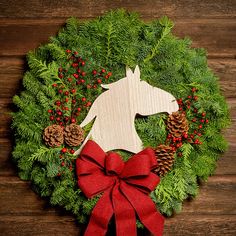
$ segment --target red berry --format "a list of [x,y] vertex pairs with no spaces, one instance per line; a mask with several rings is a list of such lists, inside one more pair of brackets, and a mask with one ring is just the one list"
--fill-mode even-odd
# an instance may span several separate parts
[[71,172],[73,168],[71,164],[69,168],[70,170]]
[[86,98],[84,97],[81,99],[84,103],[86,100]]
[[57,84],[53,84],[52,87],[57,87]]
[[74,55],[78,55],[78,52],[76,51],[74,51]]
[[201,119],[200,122],[203,123],[205,122],[204,119]]
[[52,110],[50,109],[49,108],[48,113],[52,113]]
[[60,123],[59,121],[59,125],[62,126],[63,124],[62,120]]
[[93,75],[96,75],[97,73],[96,69],[95,71],[94,69],[92,72]]
[[62,103],[58,100],[54,103],[58,106],[62,105],[60,104]]
[[61,80],[63,78],[63,74],[59,74],[58,76]]
[[59,95],[60,94],[64,91],[60,89],[61,90],[58,90]]
[[76,123],[76,119],[74,118],[72,118],[71,121],[71,123]]
[[194,100],[197,101],[198,100],[198,96],[194,96]]
[[110,77],[107,75],[106,74],[105,79],[108,79]]
[[81,74],[84,78],[85,74],[86,76],[86,72],[82,71]]
[[67,151],[67,147],[66,149],[65,147],[61,149],[62,154],[63,153],[66,153]]
[[192,88],[192,92],[196,92],[198,90],[196,88]]
[[102,83],[102,80],[101,79],[97,79],[97,83],[100,83],[98,84]]
[[62,70],[64,69],[60,67],[58,70],[60,72],[64,71]]
[[193,142],[196,144],[200,143],[199,142],[199,139],[197,139]]
[[90,83],[89,85],[88,83],[87,88],[90,89],[91,87]]
[[69,100],[69,98],[65,98],[65,99],[66,104]]
[[60,117],[57,117],[56,120],[59,121],[60,121]]
[[102,68],[101,73],[105,73],[106,71],[107,70],[103,69]]
[[54,116],[50,116],[50,119],[51,121],[54,120]]
[[79,106],[77,109],[80,113],[81,109]]
[[68,78],[68,80],[67,78],[68,82],[72,82],[72,78]]
[[82,61],[81,64],[83,66],[85,66],[85,61]]
[[107,74],[109,77],[112,76],[112,72],[108,72],[108,74]]
[[92,103],[91,102],[87,102],[86,106],[88,107],[91,106]]
[[205,123],[209,123],[209,120],[207,119],[206,118]]
[[178,157],[182,157],[183,156],[182,152],[179,152],[178,155]]
[[76,100],[74,98],[72,101],[72,104],[75,104],[76,102]]
[[199,125],[199,129],[203,128],[202,127],[202,125]]
[[180,106],[179,111],[182,111],[184,109],[181,107]]
[[72,90],[71,88],[71,93],[75,93],[76,91],[77,90],[73,88]]
[[198,133],[199,138],[201,136],[203,135],[200,133]]
[[62,114],[62,112],[61,111],[57,111],[57,113],[60,117]]
[[205,117],[206,115],[206,113],[204,111],[202,114],[202,117]]
[[81,83],[85,83],[85,80],[83,79],[80,80]]
[[183,136],[186,140],[188,138],[188,134],[186,133],[184,133]]
[[71,50],[67,49],[66,51],[67,53],[71,53]]
[[74,63],[73,62],[72,67],[76,68],[74,67],[78,67],[78,63]]
[[93,85],[93,88],[96,89],[98,87],[95,85]]
[[70,151],[71,154],[74,154],[75,152],[72,148]]
[[64,119],[64,120],[66,123],[69,119],[70,118],[66,116]]
[[189,95],[188,98],[191,99],[193,97]]
[[196,122],[197,120],[198,119],[194,118],[193,117],[192,122]]
[[73,75],[76,79],[80,76],[78,74],[74,73]]
[[61,166],[65,166],[65,163],[63,162],[62,161]]
[[61,175],[61,173],[58,173],[57,176],[60,177]]
[[65,91],[64,94],[66,96],[70,95],[69,94],[69,91]]
[[77,72],[80,73],[82,71],[79,69],[77,69]]

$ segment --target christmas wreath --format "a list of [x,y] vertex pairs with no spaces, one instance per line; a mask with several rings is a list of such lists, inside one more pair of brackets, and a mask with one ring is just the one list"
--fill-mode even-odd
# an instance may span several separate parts
[[[95,99],[104,91],[101,84],[108,84],[117,81],[125,76],[125,66],[133,68],[138,64],[141,71],[141,80],[145,81],[152,86],[157,87],[169,92],[177,99],[179,110],[170,114],[161,113],[150,116],[137,116],[135,120],[135,127],[143,143],[143,148],[150,147],[154,150],[158,165],[151,170],[156,176],[160,176],[161,181],[150,195],[158,210],[163,214],[169,216],[174,212],[180,212],[183,201],[189,197],[196,197],[198,190],[198,179],[205,180],[214,172],[219,154],[225,151],[227,144],[220,131],[228,125],[230,120],[227,106],[224,98],[220,93],[217,78],[208,67],[205,53],[203,49],[192,49],[190,39],[179,39],[172,35],[171,30],[174,24],[166,17],[147,23],[140,20],[138,14],[128,13],[123,10],[116,10],[91,21],[81,22],[74,18],[70,18],[67,22],[66,27],[61,30],[56,37],[52,37],[49,43],[29,53],[27,57],[29,68],[24,76],[23,83],[25,90],[19,95],[14,96],[13,100],[19,110],[13,114],[13,121],[12,126],[15,132],[16,142],[13,157],[19,168],[20,179],[32,181],[34,188],[42,197],[49,197],[51,205],[59,205],[73,212],[80,223],[86,223],[94,207],[102,195],[100,194],[88,199],[77,185],[76,163],[77,155],[74,155],[93,126],[92,122],[82,128],[79,126],[88,113]],[[118,154],[126,161],[130,159],[131,154],[125,151],[117,150]],[[138,228],[143,226],[137,221]]]

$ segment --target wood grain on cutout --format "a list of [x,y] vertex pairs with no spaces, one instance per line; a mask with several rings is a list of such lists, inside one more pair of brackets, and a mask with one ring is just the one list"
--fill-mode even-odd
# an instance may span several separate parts
[[[102,87],[109,90],[102,93],[94,102],[86,117],[80,125],[82,128],[94,120],[94,122],[90,132],[84,142],[82,148],[89,138],[93,139],[105,152],[113,150],[120,149],[135,153],[140,152],[143,148],[142,142],[135,129],[134,123],[136,114],[143,116],[153,115],[162,112],[171,113],[178,110],[178,105],[175,98],[169,93],[159,88],[153,87],[146,82],[140,80],[140,70],[137,65],[134,72],[134,74],[130,68],[126,68],[126,77],[119,80],[111,84],[102,85]],[[78,155],[80,150],[77,150],[74,155]]]

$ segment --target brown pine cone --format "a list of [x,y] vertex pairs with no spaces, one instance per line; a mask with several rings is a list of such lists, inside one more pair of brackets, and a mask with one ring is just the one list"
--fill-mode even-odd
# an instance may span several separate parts
[[185,114],[178,112],[173,112],[173,113],[169,115],[167,122],[167,126],[169,133],[173,135],[175,137],[180,137],[185,133],[187,133],[189,128],[187,119],[186,118]]
[[84,131],[79,125],[73,124],[69,124],[71,125],[66,126],[64,130],[64,136],[66,144],[70,146],[77,146],[81,144],[84,139]]
[[46,127],[44,130],[43,138],[45,142],[45,144],[49,146],[54,147],[62,145],[64,141],[63,128],[59,125],[53,125]]
[[171,147],[169,146],[163,145],[159,145],[155,150],[155,154],[157,159],[158,165],[158,166],[154,171],[157,175],[162,176],[163,176],[169,171],[170,171],[174,163],[174,153],[175,153]]

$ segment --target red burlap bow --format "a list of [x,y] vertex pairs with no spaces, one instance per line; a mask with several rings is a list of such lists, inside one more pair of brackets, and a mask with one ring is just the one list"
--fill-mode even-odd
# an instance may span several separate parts
[[88,198],[92,197],[103,192],[103,194],[95,206],[92,212],[89,224],[84,236],[105,236],[109,222],[114,213],[116,224],[116,230],[117,236],[133,236],[137,235],[136,222],[136,214],[144,225],[153,235],[158,236],[162,235],[164,220],[163,216],[157,211],[155,205],[148,194],[155,189],[160,180],[151,170],[157,166],[157,162],[155,157],[154,152],[151,148],[147,148],[130,158],[127,162],[123,162],[119,154],[113,152],[105,153],[98,144],[90,140],[86,144],[82,150],[80,156],[76,161],[76,169],[78,177],[78,183],[79,187]]

